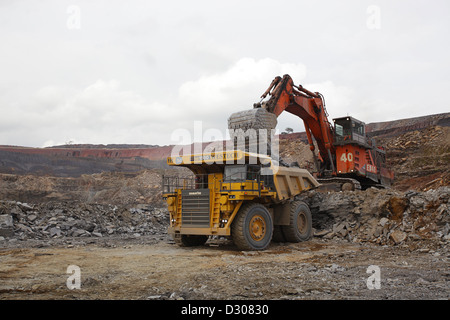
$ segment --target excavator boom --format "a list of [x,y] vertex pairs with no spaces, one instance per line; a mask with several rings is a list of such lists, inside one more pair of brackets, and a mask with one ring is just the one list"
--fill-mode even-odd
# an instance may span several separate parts
[[270,95],[270,99],[262,104],[255,104],[255,107],[261,107],[274,114],[278,117],[284,110],[299,117],[303,120],[310,148],[314,155],[315,148],[313,138],[316,140],[319,151],[319,158],[322,164],[321,167],[335,172],[333,157],[332,156],[335,152],[333,144],[333,128],[328,121],[323,95],[317,92],[314,93],[300,86],[295,86],[292,79],[289,75],[284,75],[282,78],[278,76],[274,79],[269,87],[261,97],[263,99]]
[[[325,104],[325,100],[322,94],[310,91],[300,85],[295,85],[289,74],[282,77],[277,76],[262,95],[260,102],[253,105],[255,109],[265,109],[269,114],[277,117],[284,111],[300,117],[303,121],[309,145],[314,157],[318,177],[323,179],[333,177],[334,180],[352,180],[353,186],[359,185],[359,180],[363,186],[379,185],[384,186],[392,184],[394,173],[386,167],[386,154],[384,148],[375,145],[375,141],[369,140],[365,133],[365,124],[351,117],[346,117],[335,119],[334,127],[329,123]],[[242,120],[243,116],[241,111],[229,117],[229,128],[247,128],[252,126]],[[318,149],[317,157],[315,152],[316,144]],[[246,119],[251,116],[246,113]]]

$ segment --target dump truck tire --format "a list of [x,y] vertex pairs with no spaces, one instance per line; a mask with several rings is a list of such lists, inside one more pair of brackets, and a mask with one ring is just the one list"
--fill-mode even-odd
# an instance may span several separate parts
[[312,219],[311,212],[307,204],[301,201],[293,201],[291,205],[290,214],[290,223],[286,226],[282,226],[282,232],[285,238],[289,242],[297,242],[306,241],[310,239],[312,235]]
[[263,250],[267,248],[272,238],[273,230],[273,222],[270,213],[263,205],[255,203],[249,203],[242,206],[232,224],[232,228],[231,233],[234,244],[241,250]]
[[208,236],[204,235],[189,235],[175,234],[173,238],[174,238],[175,243],[183,247],[200,246],[205,244],[208,239]]

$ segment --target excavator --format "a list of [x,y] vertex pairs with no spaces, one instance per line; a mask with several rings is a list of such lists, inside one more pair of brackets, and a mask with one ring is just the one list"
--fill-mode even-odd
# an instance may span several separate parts
[[[277,117],[284,111],[300,117],[303,121],[310,149],[312,151],[316,169],[315,176],[320,183],[334,185],[334,189],[346,190],[365,189],[373,186],[383,188],[391,185],[394,178],[394,172],[386,167],[386,151],[384,147],[376,145],[375,140],[367,137],[364,122],[349,116],[333,119],[334,125],[329,124],[324,96],[318,92],[312,92],[299,85],[295,85],[290,75],[277,76],[272,82],[267,90],[262,94],[260,102],[254,104],[255,109],[264,109]],[[233,119],[240,117],[231,115],[229,122],[233,123]],[[318,151],[316,155],[316,144]]]

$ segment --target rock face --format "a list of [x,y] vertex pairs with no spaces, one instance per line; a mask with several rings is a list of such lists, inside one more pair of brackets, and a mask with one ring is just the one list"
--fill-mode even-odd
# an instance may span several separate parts
[[33,205],[12,201],[0,201],[0,236],[5,238],[28,239],[44,239],[62,237],[101,237],[109,235],[127,235],[137,237],[144,235],[161,235],[166,233],[168,222],[168,214],[166,209],[145,205],[139,205],[129,208],[122,206],[99,204],[88,204],[80,202],[64,202],[37,204]]
[[412,241],[429,239],[447,242],[450,240],[450,222],[449,207],[450,187],[446,186],[424,192],[400,192],[392,190],[382,190],[371,188],[365,191],[326,193],[311,191],[296,197],[309,205],[313,215],[313,226],[316,230],[315,235],[327,238],[337,237],[354,242],[371,242],[383,245],[396,245]]
[[413,189],[418,190],[423,190],[436,189],[441,186],[445,186],[450,184],[450,169],[449,165],[450,157],[450,127],[431,126],[425,129],[412,131],[403,134],[392,138],[384,138],[380,141],[386,146],[387,152],[387,157],[390,166],[395,172],[395,179],[394,186],[397,190],[404,191]]
[[48,176],[24,175],[0,174],[0,200],[12,200],[27,203],[41,203],[50,201],[57,202],[79,201],[86,203],[95,203],[119,205],[127,205],[131,206],[138,203],[151,203],[156,206],[162,203],[161,190],[162,175],[169,174],[181,174],[177,171],[171,170],[153,169],[133,173],[113,172],[104,172],[99,174],[87,175],[83,175],[77,178],[67,178]]

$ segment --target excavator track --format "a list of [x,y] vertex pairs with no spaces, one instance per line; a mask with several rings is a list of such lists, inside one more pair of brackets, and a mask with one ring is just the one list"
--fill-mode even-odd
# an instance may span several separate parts
[[362,188],[360,183],[357,179],[347,178],[333,177],[331,178],[318,178],[317,180],[321,185],[320,189],[323,189],[337,191],[348,191],[361,190]]

